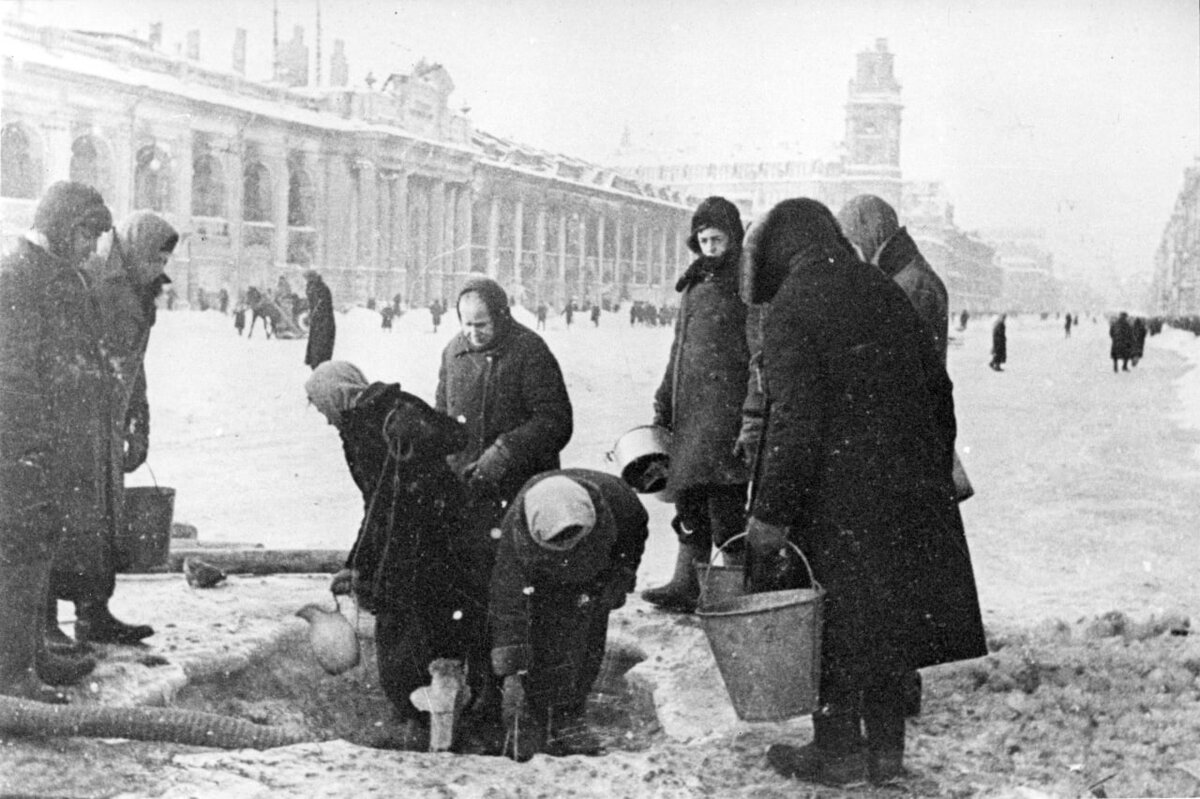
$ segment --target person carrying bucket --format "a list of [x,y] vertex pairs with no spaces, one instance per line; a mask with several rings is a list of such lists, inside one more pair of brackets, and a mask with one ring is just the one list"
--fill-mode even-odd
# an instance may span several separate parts
[[807,746],[772,744],[766,757],[776,772],[808,781],[839,785],[868,779],[879,784],[902,776],[905,741],[904,675],[925,666],[983,656],[987,653],[973,572],[951,477],[955,426],[952,386],[931,339],[902,289],[877,269],[859,260],[827,207],[808,198],[780,202],[750,233],[744,290],[750,303],[771,303],[763,324],[762,367],[766,390],[764,431],[755,476],[746,561],[748,590],[758,592],[797,587],[807,576],[794,559],[790,545],[799,546],[824,592],[818,710],[813,713],[814,738]]
[[[689,613],[695,611],[700,591],[694,563],[707,563],[713,545],[719,546],[743,530],[749,477],[746,465],[735,449],[742,421],[742,408],[749,376],[750,353],[746,339],[747,308],[737,292],[743,228],[737,207],[723,197],[709,197],[701,203],[693,216],[688,246],[698,256],[675,284],[681,297],[669,362],[654,398],[654,424],[673,432],[667,492],[675,496],[676,514],[672,525],[680,541],[673,576],[667,584],[642,592],[642,599],[665,610]],[[740,562],[741,542],[723,551],[728,562]]]

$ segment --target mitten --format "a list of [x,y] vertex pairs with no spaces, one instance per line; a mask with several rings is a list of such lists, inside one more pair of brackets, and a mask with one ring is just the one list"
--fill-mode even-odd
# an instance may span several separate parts
[[479,483],[498,484],[510,468],[512,461],[511,453],[503,443],[497,440],[484,451],[477,460],[467,466],[466,471],[470,483]]

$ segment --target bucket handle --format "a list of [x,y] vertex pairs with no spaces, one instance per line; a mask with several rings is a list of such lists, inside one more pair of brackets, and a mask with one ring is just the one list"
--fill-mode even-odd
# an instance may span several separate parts
[[[702,589],[702,593],[707,593],[709,575],[714,565],[717,555],[722,553],[726,546],[740,539],[748,537],[748,533],[744,531],[731,537],[714,550],[705,569]],[[809,562],[801,549],[789,539],[786,543],[792,548],[801,559],[808,573],[812,587],[819,592],[824,590],[817,580]]]

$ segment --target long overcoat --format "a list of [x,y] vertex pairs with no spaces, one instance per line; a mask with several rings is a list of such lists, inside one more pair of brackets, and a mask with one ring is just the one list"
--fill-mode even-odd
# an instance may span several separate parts
[[24,543],[45,553],[57,552],[59,543],[73,542],[54,563],[54,567],[104,573],[110,567],[112,555],[112,483],[121,476],[112,474],[111,435],[113,373],[100,347],[101,322],[98,307],[85,272],[24,239],[0,269],[0,463],[4,476],[0,498],[5,522],[30,522],[29,513],[38,514],[41,541]]
[[732,485],[748,483],[749,476],[743,461],[733,452],[740,428],[749,375],[750,353],[747,341],[747,307],[739,295],[737,270],[724,268],[687,287],[682,293],[668,365],[654,399],[655,419],[673,429],[667,490],[675,492],[700,485]]
[[1110,324],[1109,334],[1111,339],[1110,358],[1115,360],[1133,358],[1134,342],[1133,329],[1126,314],[1122,313]]
[[823,674],[837,673],[840,683],[858,684],[933,664],[982,656],[986,648],[972,567],[950,475],[955,431],[952,385],[911,302],[891,279],[837,247],[797,254],[765,317],[762,362],[767,397],[766,428],[759,462],[753,515],[764,521],[789,527],[827,593],[824,609]]
[[932,335],[940,358],[945,364],[947,353],[949,317],[947,291],[943,282],[928,263],[905,228],[900,228],[884,245],[876,257],[877,264],[884,274],[892,278],[903,290]]
[[306,297],[309,307],[309,330],[304,364],[314,368],[320,364],[331,359],[333,354],[336,331],[331,290],[318,275],[308,281],[306,285]]

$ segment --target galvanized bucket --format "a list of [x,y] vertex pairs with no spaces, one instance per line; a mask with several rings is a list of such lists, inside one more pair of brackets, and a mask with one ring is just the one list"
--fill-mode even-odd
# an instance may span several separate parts
[[149,486],[124,489],[124,529],[118,531],[114,545],[117,571],[124,573],[137,573],[151,571],[168,563],[170,533],[176,489],[168,487]]
[[652,425],[643,425],[629,430],[618,439],[606,457],[616,463],[621,479],[641,494],[657,494],[665,489],[669,472],[671,433],[663,427]]
[[821,647],[821,604],[825,592],[816,581],[802,552],[792,544],[804,561],[813,587],[741,595],[698,608],[697,613],[737,716],[743,721],[777,721],[811,713],[818,708]]

